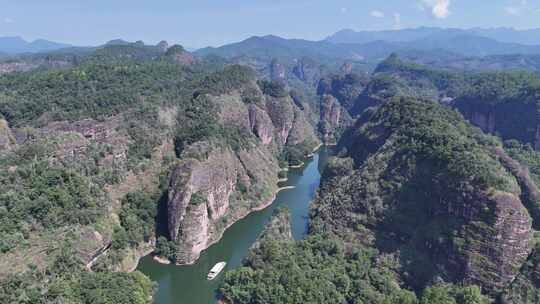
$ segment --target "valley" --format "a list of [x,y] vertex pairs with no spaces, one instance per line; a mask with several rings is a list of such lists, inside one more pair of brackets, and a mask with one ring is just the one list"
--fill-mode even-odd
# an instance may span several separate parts
[[186,266],[176,266],[162,265],[153,260],[151,256],[143,257],[137,269],[154,281],[158,282],[158,290],[155,296],[155,303],[215,303],[218,289],[223,279],[223,273],[215,281],[206,281],[206,275],[209,269],[216,263],[220,261],[227,261],[226,271],[241,266],[243,260],[274,212],[281,208],[285,207],[290,215],[291,231],[294,239],[302,239],[307,232],[309,211],[309,206],[319,184],[320,174],[328,155],[325,147],[314,155],[313,159],[308,161],[304,168],[292,169],[288,172],[288,181],[280,183],[281,187],[291,186],[295,188],[280,191],[271,206],[261,211],[253,213],[237,222],[227,230],[219,241],[204,252],[194,265]]
[[[13,40],[22,51],[0,57],[0,303],[216,303],[239,304],[271,303],[478,304],[531,304],[540,302],[539,248],[540,206],[540,81],[537,46],[531,42],[533,30],[511,39],[506,31],[421,28],[391,32],[340,32],[320,42],[265,35],[218,47],[187,51],[183,46],[114,40],[100,46],[86,47],[47,43],[52,50],[33,49],[35,44]],[[210,267],[224,260],[228,265],[215,281],[205,280]]]

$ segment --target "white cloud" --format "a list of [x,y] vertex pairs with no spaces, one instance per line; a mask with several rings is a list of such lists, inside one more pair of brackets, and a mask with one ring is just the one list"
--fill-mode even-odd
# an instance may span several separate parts
[[422,0],[419,4],[420,9],[424,11],[425,10],[429,10],[433,16],[434,17],[440,19],[444,19],[448,17],[451,13],[450,9],[451,1],[452,0]]
[[8,23],[9,24],[14,22],[14,20],[8,17],[7,17],[3,19],[4,23]]
[[520,16],[525,12],[530,11],[529,9],[529,5],[527,0],[514,0],[511,5],[505,7],[504,10],[508,15],[515,16]]
[[520,16],[521,14],[521,8],[513,6],[508,6],[504,8],[505,12],[509,15],[516,16]]
[[401,18],[401,14],[399,13],[395,13],[393,14],[394,22],[394,29],[398,30],[402,28]]
[[385,16],[386,15],[382,12],[378,10],[374,10],[370,12],[370,14],[372,17],[379,18],[384,18]]

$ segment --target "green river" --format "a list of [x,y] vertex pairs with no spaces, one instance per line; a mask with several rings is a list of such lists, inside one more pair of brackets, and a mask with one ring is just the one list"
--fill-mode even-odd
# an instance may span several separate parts
[[[263,211],[253,213],[231,226],[224,234],[222,239],[202,253],[200,258],[194,265],[184,266],[163,265],[154,261],[151,256],[143,257],[138,266],[138,270],[145,274],[159,285],[154,299],[156,304],[216,304],[216,290],[224,276],[224,272],[240,266],[250,247],[256,240],[276,208],[280,206],[287,206],[291,213],[292,228],[295,239],[301,239],[307,233],[309,206],[319,185],[320,179],[320,173],[326,163],[328,155],[327,149],[321,148],[311,159],[307,161],[304,167],[297,169],[290,169],[288,173],[288,181],[280,184],[281,187],[292,186],[296,187],[279,192],[273,204]],[[219,277],[212,281],[206,281],[207,272],[219,261],[227,261],[227,266]]]

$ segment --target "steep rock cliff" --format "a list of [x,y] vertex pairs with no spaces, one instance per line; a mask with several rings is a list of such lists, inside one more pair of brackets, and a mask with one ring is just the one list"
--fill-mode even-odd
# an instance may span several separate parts
[[293,67],[292,72],[298,79],[307,84],[313,87],[317,85],[322,76],[323,72],[321,67],[319,63],[312,59],[307,57],[303,57],[297,61],[295,66]]
[[[191,65],[195,63],[196,61],[195,57],[181,46],[179,45],[174,45],[168,48],[167,48],[165,53],[165,57],[174,62],[179,64],[186,65]],[[164,46],[165,45],[161,44],[157,47],[161,50],[163,50]]]
[[272,201],[276,189],[278,165],[274,157],[264,146],[254,147],[250,150],[234,152],[229,148],[215,148],[211,143],[200,143],[191,149],[200,149],[208,156],[201,160],[193,159],[185,159],[175,166],[171,174],[168,197],[168,221],[170,237],[178,243],[178,251],[177,264],[189,264],[195,262],[201,252],[219,239],[226,228],[239,219],[254,211],[265,207]]
[[169,178],[168,203],[167,201],[169,237],[175,242],[177,247],[176,262],[180,264],[191,264],[197,260],[201,252],[220,239],[225,229],[238,220],[253,211],[264,208],[273,201],[277,187],[279,166],[278,157],[293,147],[301,147],[310,152],[319,142],[303,111],[295,104],[289,95],[275,96],[264,94],[254,82],[250,82],[237,89],[225,94],[204,96],[216,111],[215,119],[219,129],[240,132],[241,142],[233,144],[225,138],[211,138],[196,142],[186,147],[180,156],[181,161],[175,165]]
[[471,97],[462,97],[453,101],[452,105],[458,109],[470,122],[483,130],[484,132],[498,135],[504,139],[516,139],[524,143],[529,143],[537,149],[540,147],[540,134],[539,129],[540,123],[537,102],[528,101],[528,97],[523,97],[519,100],[510,100],[494,103],[487,100],[478,99]]
[[360,105],[367,104],[364,97],[361,101],[361,98],[368,82],[366,77],[355,74],[341,74],[322,78],[318,83],[317,92],[320,98],[320,113],[319,130],[326,143],[336,142],[345,128],[352,125],[353,121],[352,117],[354,117],[361,113],[367,106],[364,107]]
[[285,66],[276,59],[273,59],[270,64],[270,78],[272,81],[276,81],[281,83],[285,83],[286,79],[286,70]]
[[0,154],[8,152],[13,149],[16,145],[16,141],[12,132],[6,120],[2,119],[0,119]]

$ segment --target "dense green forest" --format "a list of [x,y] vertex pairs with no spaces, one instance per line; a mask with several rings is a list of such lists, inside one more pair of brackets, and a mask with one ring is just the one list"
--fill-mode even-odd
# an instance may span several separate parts
[[393,54],[378,65],[374,72],[377,75],[384,75],[389,76],[398,81],[404,82],[410,87],[416,90],[419,97],[432,97],[436,100],[442,96],[446,96],[454,98],[475,99],[492,104],[503,102],[507,100],[525,99],[524,102],[531,101],[537,94],[538,89],[540,85],[540,77],[535,73],[519,71],[468,72],[441,70],[402,60],[398,55]]
[[[164,49],[136,44],[113,44],[70,58],[60,55],[52,58],[69,60],[69,67],[37,69],[0,75],[0,135],[14,145],[0,151],[0,273],[0,303],[149,303],[156,287],[147,277],[127,266],[136,255],[151,252],[177,263],[184,248],[172,236],[168,222],[169,202],[196,175],[209,179],[231,169],[231,204],[235,208],[248,201],[249,208],[270,191],[265,183],[287,176],[278,166],[300,165],[318,143],[313,126],[340,136],[335,156],[324,171],[321,185],[310,212],[309,236],[302,241],[268,237],[252,248],[241,268],[228,272],[218,294],[229,304],[283,303],[467,304],[502,303],[535,303],[539,298],[537,275],[539,240],[532,223],[537,221],[536,187],[540,184],[540,155],[538,149],[538,101],[540,97],[540,76],[526,72],[463,72],[433,69],[390,56],[369,75],[346,71],[330,75],[325,72],[340,70],[306,58],[286,63],[285,79],[273,80],[267,73],[278,60],[254,64],[256,69],[216,57],[176,60],[178,56],[192,56],[179,46]],[[199,208],[217,227],[224,227],[228,219],[213,219],[209,192],[223,185],[201,185],[186,201],[186,214]],[[216,173],[211,170],[225,162],[234,164]],[[507,159],[516,160],[524,168],[512,168]],[[172,169],[180,170],[178,180],[171,180]],[[222,158],[215,163],[204,162],[217,155]],[[275,168],[265,168],[261,162],[275,163]],[[271,177],[264,180],[255,169]],[[326,116],[337,122],[320,121]]]
[[[391,303],[490,303],[496,299],[510,299],[509,282],[498,284],[498,272],[493,255],[480,251],[482,247],[497,248],[502,245],[485,237],[498,231],[492,224],[498,221],[497,193],[520,193],[516,179],[491,151],[503,145],[498,139],[486,135],[466,122],[458,112],[434,102],[406,97],[395,97],[373,110],[367,110],[343,136],[338,146],[338,155],[325,170],[318,197],[312,206],[310,236],[302,241],[268,240],[249,254],[243,267],[228,274],[219,292],[228,303]],[[508,153],[534,169],[536,152],[515,142],[505,144]],[[505,262],[516,274],[532,249],[526,239],[518,245],[521,258],[513,256]],[[529,288],[528,296],[533,300],[534,294],[529,272],[519,273],[521,286]],[[523,219],[530,219],[524,206],[511,212],[522,213]],[[467,271],[481,279],[472,280],[462,277]],[[462,259],[469,262],[465,269],[460,268]],[[512,290],[517,293],[517,284]]]
[[[293,130],[292,123],[303,128],[312,128],[306,120],[296,121],[309,106],[304,95],[296,93],[293,100],[289,87],[276,82],[260,80],[252,68],[238,65],[223,65],[224,61],[211,58],[190,63],[175,61],[175,55],[185,55],[185,50],[179,46],[171,47],[167,53],[156,48],[132,44],[107,46],[75,59],[67,69],[44,68],[0,75],[0,108],[1,130],[14,145],[0,154],[0,256],[0,303],[150,303],[155,286],[139,272],[128,273],[136,256],[155,247],[158,254],[175,261],[179,245],[172,240],[164,227],[167,223],[158,223],[159,210],[167,207],[169,170],[184,157],[193,157],[197,149],[191,149],[188,156],[183,155],[184,149],[201,142],[208,144],[210,149],[229,149],[237,154],[261,144],[253,131],[225,121],[219,114],[231,106],[216,99],[240,92],[240,103],[247,107],[254,105],[267,112],[266,99],[272,99],[274,120]],[[317,140],[311,130],[312,142],[283,142],[268,150],[271,157],[275,157],[276,171],[278,162],[300,163],[311,151]],[[248,190],[244,184],[239,184],[234,190],[245,196]],[[272,132],[272,120],[267,118],[265,127]],[[302,138],[305,129],[301,129],[293,135]],[[203,161],[206,156],[204,152],[196,157]],[[206,197],[200,196],[200,203],[206,203]]]

